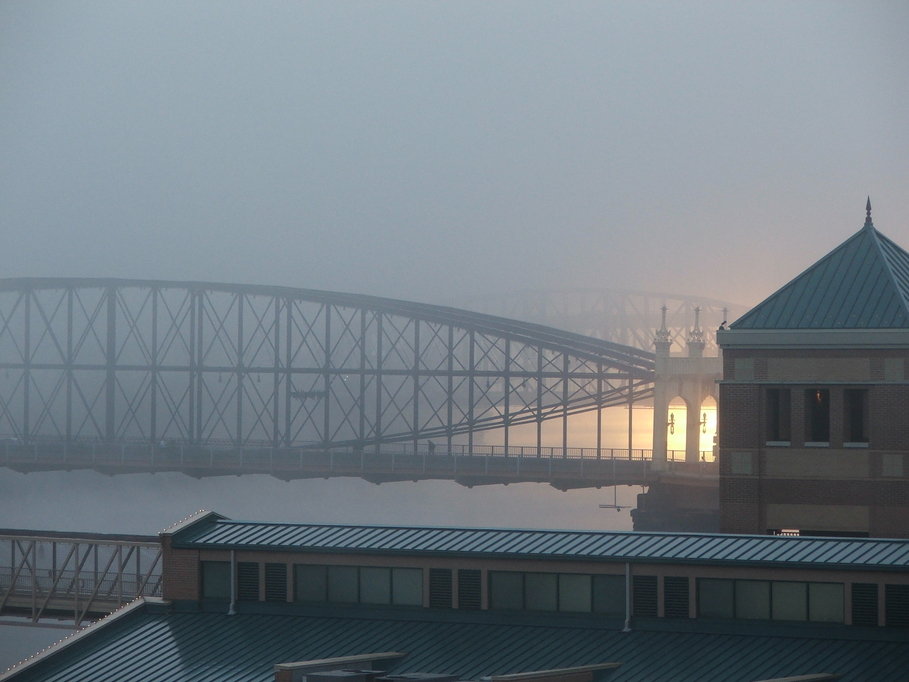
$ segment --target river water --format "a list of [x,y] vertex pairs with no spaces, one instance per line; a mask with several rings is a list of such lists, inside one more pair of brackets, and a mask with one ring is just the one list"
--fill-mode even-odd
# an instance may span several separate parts
[[[214,510],[230,518],[261,521],[405,525],[426,525],[631,530],[629,507],[641,489],[629,487],[559,491],[546,484],[527,483],[466,488],[451,481],[394,482],[378,485],[354,478],[315,479],[283,481],[264,475],[231,476],[197,479],[178,473],[136,474],[110,476],[90,471],[50,472],[23,474],[0,468],[0,528],[119,533],[154,534],[199,509]],[[68,634],[67,630],[0,625],[0,671]],[[616,501],[627,508],[619,512],[599,506]]]

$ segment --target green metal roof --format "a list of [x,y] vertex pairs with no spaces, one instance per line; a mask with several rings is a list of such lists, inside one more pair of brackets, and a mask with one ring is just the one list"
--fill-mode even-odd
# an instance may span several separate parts
[[871,221],[869,204],[866,222],[862,229],[732,324],[730,329],[909,329],[909,254],[874,228]]
[[460,679],[478,679],[482,676],[620,661],[622,666],[605,676],[611,682],[670,680],[677,682],[742,682],[822,672],[838,673],[842,681],[904,679],[909,666],[909,643],[904,634],[840,627],[751,626],[738,632],[696,632],[691,621],[677,622],[673,629],[621,631],[621,624],[596,618],[552,618],[505,617],[492,613],[424,610],[370,614],[362,609],[339,609],[329,612],[283,609],[283,613],[243,612],[233,616],[147,605],[92,630],[71,645],[3,679],[51,682],[84,682],[100,680],[167,680],[272,682],[274,664],[385,651],[408,652],[408,656],[389,669],[394,674],[418,672],[454,674]]
[[484,557],[496,557],[709,564],[764,565],[801,567],[905,570],[909,565],[909,539],[792,537],[653,532],[499,529],[289,524],[233,521],[210,513],[197,521],[183,524],[173,535],[173,546],[182,548],[237,549],[313,552],[423,554]]

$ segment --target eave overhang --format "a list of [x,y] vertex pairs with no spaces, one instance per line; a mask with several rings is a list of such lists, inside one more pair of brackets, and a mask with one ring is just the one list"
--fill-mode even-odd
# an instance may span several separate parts
[[909,349],[909,329],[736,329],[718,330],[716,334],[717,344],[723,349],[735,349],[739,348],[758,349]]

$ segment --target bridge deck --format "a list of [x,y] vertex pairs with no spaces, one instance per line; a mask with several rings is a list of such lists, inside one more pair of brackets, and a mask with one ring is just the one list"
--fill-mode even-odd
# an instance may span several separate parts
[[303,478],[358,477],[377,482],[435,479],[453,480],[467,486],[523,482],[546,482],[559,489],[621,485],[649,485],[659,478],[689,477],[707,482],[717,479],[717,466],[704,455],[701,462],[684,462],[684,452],[671,452],[663,469],[655,468],[650,450],[515,447],[506,449],[496,446],[461,447],[443,452],[439,449],[416,451],[406,449],[376,451],[344,449],[325,450],[305,449],[203,447],[184,445],[113,444],[52,442],[7,446],[0,450],[0,465],[24,472],[59,470],[90,469],[110,474],[178,471],[196,477],[245,474],[267,474],[286,480]]

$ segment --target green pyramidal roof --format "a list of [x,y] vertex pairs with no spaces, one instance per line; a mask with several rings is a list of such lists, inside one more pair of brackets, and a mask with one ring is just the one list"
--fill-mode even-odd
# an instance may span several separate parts
[[790,282],[755,307],[731,325],[731,329],[884,329],[909,328],[909,254],[875,229],[871,221],[870,213],[862,229]]

